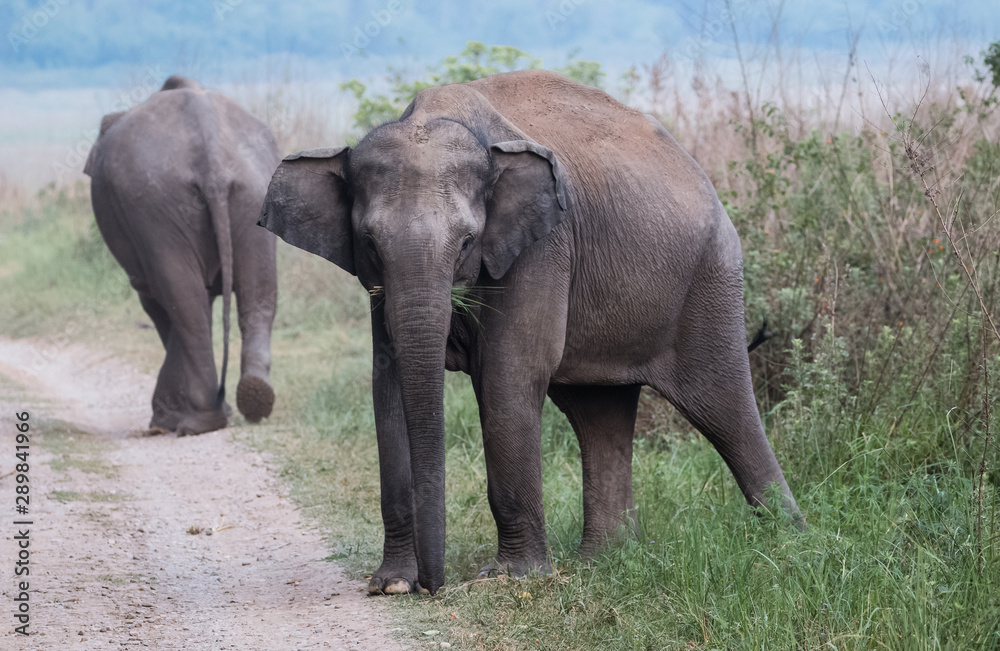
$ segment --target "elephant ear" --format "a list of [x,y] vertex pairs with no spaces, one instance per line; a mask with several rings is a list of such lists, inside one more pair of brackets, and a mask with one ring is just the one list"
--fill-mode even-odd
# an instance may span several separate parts
[[514,140],[491,144],[491,152],[497,173],[487,201],[487,215],[482,247],[483,262],[492,278],[499,279],[505,274],[519,253],[533,243],[544,237],[565,218],[567,209],[566,185],[561,166],[553,151],[529,140]]
[[356,274],[353,251],[351,217],[353,199],[345,176],[349,153],[348,146],[304,151],[285,157],[273,174],[261,211],[258,224],[268,229],[292,245],[327,259],[352,274]]

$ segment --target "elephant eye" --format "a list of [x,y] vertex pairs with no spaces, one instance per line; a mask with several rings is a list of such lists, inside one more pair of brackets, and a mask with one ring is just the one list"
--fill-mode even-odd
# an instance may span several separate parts
[[368,252],[373,256],[377,257],[378,255],[377,245],[373,237],[370,233],[366,233],[363,237],[364,244]]
[[468,234],[464,239],[462,243],[461,251],[464,252],[468,250],[472,243],[474,239],[474,235]]

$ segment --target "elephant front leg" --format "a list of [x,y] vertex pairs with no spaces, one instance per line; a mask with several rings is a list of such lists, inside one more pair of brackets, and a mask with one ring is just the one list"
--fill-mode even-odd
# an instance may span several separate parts
[[382,306],[377,306],[372,310],[373,338],[373,399],[378,447],[381,495],[381,510],[384,527],[383,562],[373,574],[369,584],[369,594],[400,594],[421,591],[417,580],[418,572],[413,533],[413,504],[410,453],[400,388],[393,351],[385,331]]
[[491,373],[491,380],[476,387],[480,408],[488,482],[488,499],[498,529],[498,550],[496,562],[480,569],[480,577],[503,573],[518,577],[537,571],[548,574],[551,570],[547,555],[547,545],[542,498],[541,447],[541,412],[545,391],[534,391],[531,387],[546,386],[544,382],[519,382],[516,373]]

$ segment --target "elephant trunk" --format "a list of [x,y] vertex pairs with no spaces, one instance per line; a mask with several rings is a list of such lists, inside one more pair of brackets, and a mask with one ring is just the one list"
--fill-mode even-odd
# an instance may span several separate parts
[[386,313],[387,325],[396,350],[399,379],[410,450],[414,522],[414,539],[420,585],[434,594],[444,582],[445,512],[445,463],[443,391],[446,348],[451,316],[450,277],[431,278],[432,274],[415,274],[396,283],[386,280]]

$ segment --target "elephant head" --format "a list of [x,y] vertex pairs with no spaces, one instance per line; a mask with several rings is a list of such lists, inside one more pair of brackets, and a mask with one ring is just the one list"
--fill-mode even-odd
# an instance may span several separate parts
[[465,86],[424,90],[397,121],[376,127],[353,148],[315,149],[286,157],[272,178],[259,223],[291,244],[325,258],[358,277],[367,290],[384,290],[385,329],[397,352],[395,359],[410,450],[416,553],[420,584],[433,592],[444,583],[444,448],[443,387],[447,341],[451,320],[451,291],[454,286],[473,286],[484,271],[495,280],[504,277],[520,253],[563,221],[571,198],[562,167],[551,150],[531,140],[493,109],[481,94]]

